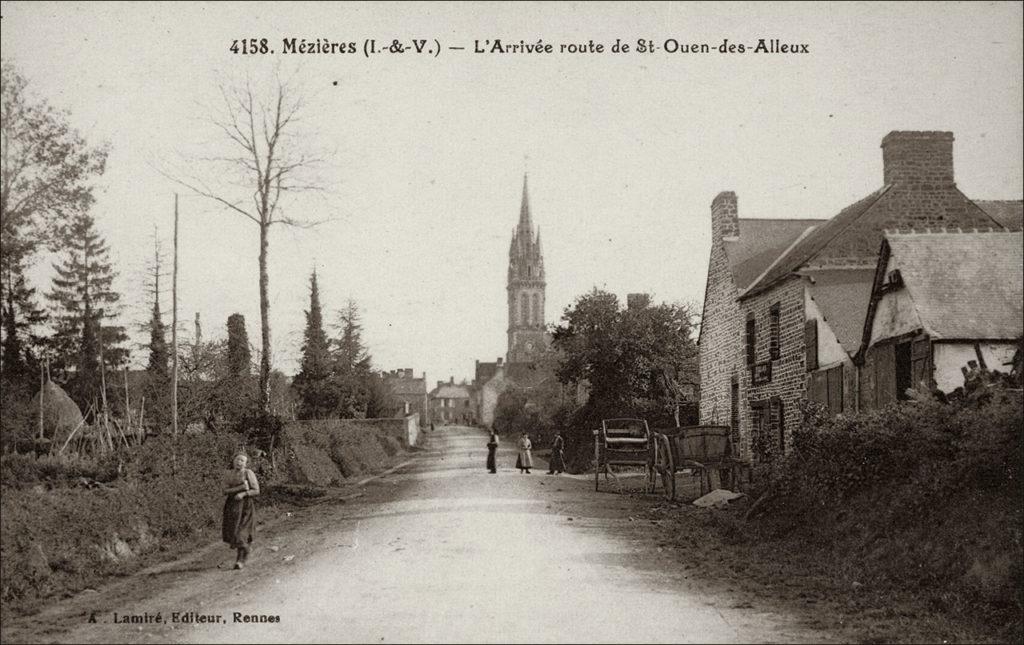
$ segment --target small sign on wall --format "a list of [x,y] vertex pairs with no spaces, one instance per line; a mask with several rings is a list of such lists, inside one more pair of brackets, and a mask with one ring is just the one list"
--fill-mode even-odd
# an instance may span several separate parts
[[752,371],[752,381],[753,385],[760,385],[768,383],[771,381],[772,371],[772,361],[764,361],[755,364]]

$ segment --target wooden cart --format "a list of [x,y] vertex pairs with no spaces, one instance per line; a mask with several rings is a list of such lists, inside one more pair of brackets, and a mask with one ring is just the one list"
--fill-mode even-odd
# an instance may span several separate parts
[[603,472],[606,482],[613,477],[620,492],[622,488],[615,471],[616,467],[627,469],[642,469],[644,478],[644,493],[653,491],[655,483],[654,458],[656,447],[646,420],[633,418],[603,419],[600,429],[594,431],[595,439],[595,490],[600,492],[600,476]]
[[665,496],[670,499],[676,499],[676,473],[688,470],[692,476],[700,476],[700,495],[710,492],[712,485],[712,473],[717,473],[723,487],[736,491],[745,475],[749,482],[749,464],[735,457],[732,449],[729,426],[690,426],[680,428],[658,429],[653,436],[654,447],[651,452],[654,469],[661,479]]

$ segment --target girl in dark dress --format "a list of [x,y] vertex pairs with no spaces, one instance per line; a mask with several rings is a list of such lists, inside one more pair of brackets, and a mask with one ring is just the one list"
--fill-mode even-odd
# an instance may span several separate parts
[[488,453],[486,465],[491,474],[496,474],[496,450],[499,444],[499,440],[496,431],[492,430],[489,440],[487,444],[488,449]]
[[233,469],[228,472],[225,478],[223,491],[226,497],[224,503],[222,527],[222,540],[238,551],[234,569],[242,569],[247,560],[255,526],[255,505],[252,498],[260,494],[259,483],[254,473],[247,468],[248,458],[244,453],[237,453],[233,459]]

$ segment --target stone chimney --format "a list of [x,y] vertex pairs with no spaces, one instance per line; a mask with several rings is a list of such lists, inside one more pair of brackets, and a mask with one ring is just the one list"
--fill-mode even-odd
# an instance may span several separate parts
[[497,361],[496,361],[498,366],[502,366],[503,362],[503,358],[501,357],[497,357]]
[[627,309],[632,310],[645,309],[650,303],[650,298],[649,294],[643,293],[631,293],[627,295]]
[[454,385],[454,376],[450,376],[450,380],[449,383],[450,385]]
[[410,379],[414,378],[413,372],[413,368],[405,368],[404,374],[405,378]]
[[739,236],[737,201],[736,193],[730,191],[725,191],[718,194],[711,203],[712,241]]
[[885,184],[898,184],[906,188],[925,190],[955,185],[953,166],[953,145],[954,137],[952,132],[932,131],[893,131],[884,137],[881,144],[883,152],[884,180]]

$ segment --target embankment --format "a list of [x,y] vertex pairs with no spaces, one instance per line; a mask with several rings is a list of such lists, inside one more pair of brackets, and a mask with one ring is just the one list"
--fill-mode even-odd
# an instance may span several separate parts
[[[245,444],[242,435],[230,433],[171,437],[152,437],[143,444],[95,459],[34,458],[28,455],[7,455],[0,462],[0,596],[4,608],[0,621],[38,609],[42,603],[100,584],[107,576],[128,574],[142,566],[175,557],[185,551],[219,540],[222,498],[219,492],[222,476],[234,452]],[[418,418],[292,422],[285,424],[281,446],[275,453],[275,469],[268,458],[252,459],[251,466],[258,473],[264,493],[259,500],[259,519],[264,522],[298,502],[295,491],[311,496],[323,494],[314,489],[343,484],[350,478],[384,470],[407,458],[418,436]]]

